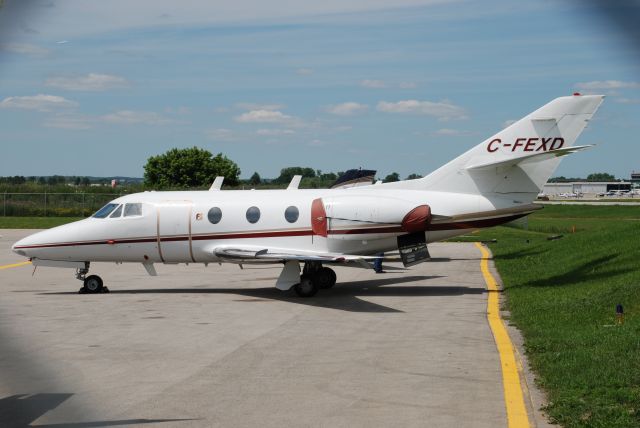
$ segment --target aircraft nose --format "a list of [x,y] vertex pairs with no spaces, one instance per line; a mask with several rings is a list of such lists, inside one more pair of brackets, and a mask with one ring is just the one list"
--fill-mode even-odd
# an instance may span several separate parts
[[25,244],[26,239],[21,239],[12,245],[12,251],[17,254],[23,256],[28,257],[27,250],[20,248],[26,245]]
[[15,253],[25,257],[33,257],[34,251],[38,252],[37,251],[39,246],[47,243],[56,241],[52,241],[53,236],[51,231],[54,229],[46,230],[34,233],[23,238],[16,242],[12,247],[12,251]]

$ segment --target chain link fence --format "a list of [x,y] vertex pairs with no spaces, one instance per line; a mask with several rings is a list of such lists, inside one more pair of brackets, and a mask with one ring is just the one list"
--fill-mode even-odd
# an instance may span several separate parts
[[96,211],[110,201],[123,195],[115,193],[0,193],[2,200],[0,215],[4,216],[16,216],[25,217],[29,216],[38,217],[87,217]]

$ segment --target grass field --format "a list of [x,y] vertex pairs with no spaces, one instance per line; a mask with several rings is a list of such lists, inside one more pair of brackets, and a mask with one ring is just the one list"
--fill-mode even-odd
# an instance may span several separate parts
[[[525,350],[541,387],[548,392],[549,402],[547,411],[553,421],[567,427],[640,427],[640,207],[551,205],[529,217],[527,230],[505,227],[484,230],[473,235],[475,239],[497,239],[497,243],[490,244],[497,268],[503,280],[512,322],[521,330],[525,338]],[[624,325],[616,325],[615,308],[617,304],[623,304],[625,315]],[[547,241],[550,236],[561,234],[563,238]]]
[[0,217],[0,229],[45,229],[79,220],[82,218],[68,217]]

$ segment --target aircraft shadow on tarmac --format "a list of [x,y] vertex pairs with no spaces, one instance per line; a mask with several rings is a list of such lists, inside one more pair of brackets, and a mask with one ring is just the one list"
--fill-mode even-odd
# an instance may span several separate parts
[[106,427],[155,423],[188,421],[194,419],[137,419],[62,423],[32,425],[33,422],[49,411],[58,407],[73,395],[69,393],[39,393],[30,395],[26,394],[13,395],[0,399],[0,420],[2,428],[81,428]]
[[[386,296],[391,297],[411,297],[452,296],[485,293],[485,289],[462,286],[418,285],[397,285],[400,284],[442,278],[442,276],[414,276],[402,277],[393,276],[378,279],[340,282],[333,288],[329,290],[322,290],[312,298],[300,298],[293,291],[283,292],[273,287],[251,288],[170,288],[146,289],[114,289],[109,292],[115,294],[231,294],[248,297],[247,302],[256,302],[262,300],[275,300],[317,307],[322,307],[351,312],[390,313],[398,313],[403,311],[358,298]],[[65,295],[76,294],[72,292],[48,292],[39,294],[50,295]]]

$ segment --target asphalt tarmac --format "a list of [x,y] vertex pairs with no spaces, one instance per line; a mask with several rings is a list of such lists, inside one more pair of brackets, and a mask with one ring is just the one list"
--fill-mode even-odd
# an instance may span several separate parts
[[[112,292],[98,295],[77,294],[80,284],[71,270],[39,267],[32,277],[33,265],[0,268],[0,427],[48,426],[53,427],[141,426],[150,427],[272,427],[295,426],[328,427],[499,427],[507,425],[499,356],[486,317],[487,294],[479,265],[480,251],[472,244],[439,243],[429,246],[433,260],[406,270],[377,274],[371,270],[337,267],[338,285],[307,299],[273,288],[280,267],[222,265],[157,265],[159,277],[149,277],[141,265],[92,264],[91,273],[100,275]],[[0,230],[0,267],[25,261],[10,251],[12,243],[33,231]]]

